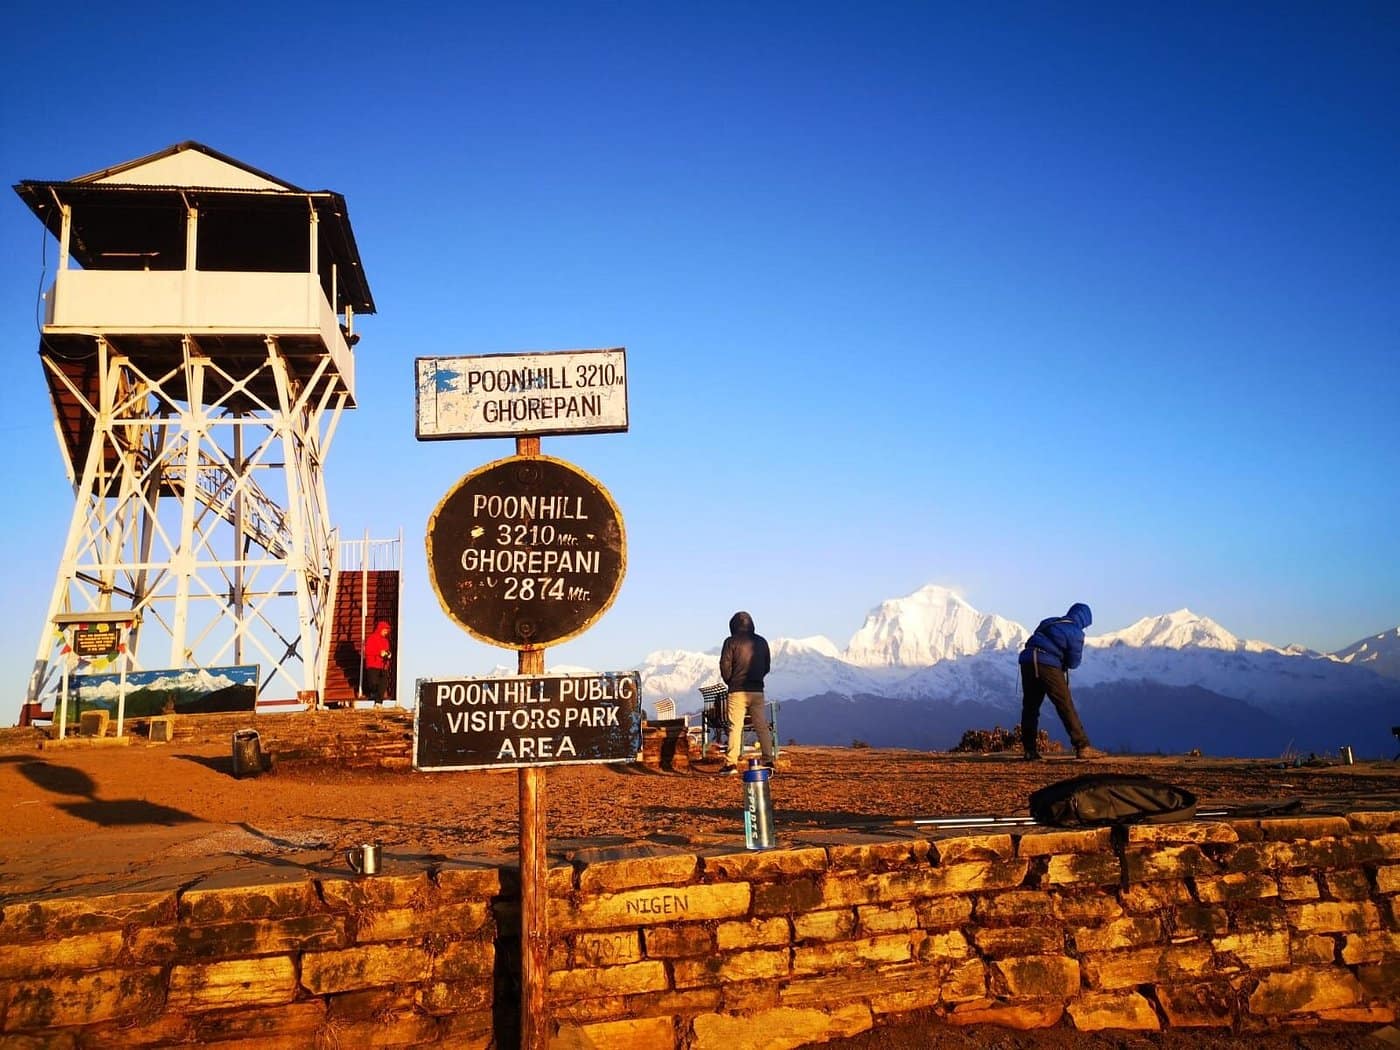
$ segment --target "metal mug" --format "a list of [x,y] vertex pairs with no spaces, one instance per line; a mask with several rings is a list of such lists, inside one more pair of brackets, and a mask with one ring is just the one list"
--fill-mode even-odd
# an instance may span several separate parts
[[348,864],[357,875],[373,876],[380,873],[381,847],[378,843],[367,843],[353,847],[346,851],[346,859]]

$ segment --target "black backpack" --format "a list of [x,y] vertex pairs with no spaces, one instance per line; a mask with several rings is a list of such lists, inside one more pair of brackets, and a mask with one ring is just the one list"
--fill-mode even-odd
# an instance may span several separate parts
[[1193,792],[1141,775],[1104,773],[1086,775],[1051,784],[1032,793],[1029,799],[1030,813],[1036,823],[1065,828],[1117,826],[1139,823],[1159,824],[1195,819],[1197,800]]
[[1086,775],[1055,783],[1030,794],[1030,813],[1036,823],[1066,828],[1110,827],[1110,844],[1120,863],[1120,886],[1127,890],[1129,879],[1127,852],[1128,825],[1139,823],[1157,824],[1191,820],[1196,814],[1197,798],[1192,792],[1142,775],[1105,773]]

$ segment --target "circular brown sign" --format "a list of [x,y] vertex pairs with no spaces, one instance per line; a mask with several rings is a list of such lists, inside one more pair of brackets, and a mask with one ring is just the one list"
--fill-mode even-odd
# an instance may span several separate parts
[[519,650],[541,648],[572,638],[590,627],[615,600],[625,568],[625,536],[620,513],[608,492],[591,476],[561,460],[541,456],[501,459],[466,475],[439,502],[428,522],[426,544],[430,579],[445,613],[474,637],[490,643]]

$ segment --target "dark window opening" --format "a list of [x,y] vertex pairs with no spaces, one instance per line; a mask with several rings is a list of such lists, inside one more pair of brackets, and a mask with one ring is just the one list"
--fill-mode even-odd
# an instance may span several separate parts
[[186,250],[185,212],[177,207],[148,205],[85,207],[80,205],[73,210],[72,254],[84,268],[98,270],[180,270],[185,268]]
[[297,209],[212,208],[200,211],[198,229],[197,269],[207,271],[294,273],[308,273],[310,268],[309,219],[304,203]]

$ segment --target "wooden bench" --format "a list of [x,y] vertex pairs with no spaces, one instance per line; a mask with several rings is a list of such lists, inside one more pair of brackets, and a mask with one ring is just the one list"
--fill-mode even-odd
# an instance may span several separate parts
[[[726,743],[729,733],[728,710],[728,689],[722,682],[699,688],[704,701],[701,718],[702,728],[702,749],[708,754],[712,742],[720,744]],[[780,751],[777,725],[778,703],[771,700],[765,700],[765,711],[773,741],[775,755]],[[743,730],[744,735],[752,734],[757,740],[757,734],[751,718],[746,711]]]

